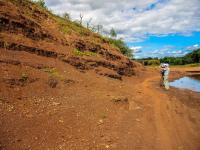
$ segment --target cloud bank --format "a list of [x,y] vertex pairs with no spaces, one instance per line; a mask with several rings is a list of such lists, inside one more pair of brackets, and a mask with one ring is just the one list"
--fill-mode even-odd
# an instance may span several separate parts
[[116,29],[119,38],[124,38],[127,42],[136,41],[141,41],[150,35],[161,36],[172,34],[176,34],[189,35],[195,31],[200,31],[200,0],[140,0],[136,1],[132,0],[103,0],[99,1],[89,0],[45,0],[48,7],[58,14],[62,14],[66,12],[70,13],[73,20],[79,20],[80,13],[82,13],[84,17],[83,19],[85,22],[92,18],[92,23],[96,25],[99,24],[103,25],[105,33],[107,32],[112,28]]

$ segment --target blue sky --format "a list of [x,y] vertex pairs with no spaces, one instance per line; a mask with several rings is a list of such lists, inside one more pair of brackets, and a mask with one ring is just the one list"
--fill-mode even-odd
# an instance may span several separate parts
[[103,27],[100,33],[108,37],[110,29],[114,28],[118,34],[117,38],[122,38],[134,52],[135,58],[148,57],[181,56],[195,49],[200,47],[200,0],[103,0],[99,1],[89,0],[45,0],[48,7],[55,13],[61,15],[65,13],[69,13],[73,21],[80,21],[80,13],[83,17],[83,25],[87,26],[86,25],[90,19],[90,27],[94,28],[100,25],[104,26]]
[[177,34],[162,36],[150,36],[143,41],[139,42],[127,42],[128,46],[134,48],[136,52],[134,54],[136,58],[155,57],[175,56],[181,56],[186,54],[198,48],[200,48],[200,32],[195,32],[189,35],[183,35]]

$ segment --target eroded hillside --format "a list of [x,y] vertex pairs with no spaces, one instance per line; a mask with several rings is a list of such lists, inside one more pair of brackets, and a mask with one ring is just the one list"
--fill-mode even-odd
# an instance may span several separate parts
[[[44,9],[39,7],[31,2],[18,0],[4,1],[1,0],[0,3],[1,8],[0,13],[0,19],[1,23],[0,30],[1,31],[0,35],[1,39],[0,44],[1,50],[3,55],[1,55],[1,62],[8,63],[18,62],[18,64],[23,63],[24,65],[28,64],[23,61],[30,56],[31,60],[29,63],[37,66],[38,64],[34,60],[37,58],[49,58],[56,59],[61,62],[69,64],[80,70],[94,70],[98,74],[119,79],[124,75],[127,76],[131,76],[135,74],[134,68],[136,67],[136,63],[131,61],[120,53],[118,49],[112,45],[98,34],[92,32],[78,24],[64,19],[60,17],[53,15]],[[29,55],[23,58],[18,59],[21,53]],[[14,60],[10,55],[16,53]],[[105,72],[103,68],[110,71]]]
[[[0,149],[64,149],[98,148],[102,147],[105,148],[105,143],[109,137],[102,137],[102,130],[105,130],[104,121],[109,115],[113,121],[117,118],[113,116],[119,108],[128,108],[128,98],[123,96],[127,91],[127,87],[119,93],[118,89],[124,85],[123,80],[132,76],[136,79],[139,74],[140,65],[132,61],[120,53],[119,49],[109,43],[106,39],[95,33],[94,33],[78,24],[54,15],[35,4],[26,0],[0,0],[0,136]],[[115,102],[120,104],[115,106]],[[96,140],[100,140],[97,145]],[[135,79],[134,84],[138,83]],[[113,122],[108,123],[113,125]]]

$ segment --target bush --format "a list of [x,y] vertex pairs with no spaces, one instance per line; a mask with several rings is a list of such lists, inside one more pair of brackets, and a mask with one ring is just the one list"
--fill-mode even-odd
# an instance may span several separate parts
[[114,39],[108,38],[109,43],[112,44],[119,49],[121,53],[130,58],[133,58],[133,52],[125,43],[125,42],[120,39]]
[[47,7],[44,0],[36,0],[38,1],[33,1],[33,2],[43,8],[47,9]]
[[28,75],[26,73],[22,73],[21,76],[20,81],[25,82],[28,80]]
[[68,13],[64,13],[63,16],[64,19],[69,20],[71,19],[70,14]]
[[62,80],[63,80],[64,77],[60,74],[56,68],[50,68],[46,67],[48,68],[43,68],[42,71],[48,73],[50,77],[55,78]]
[[145,66],[150,66],[148,65],[155,66],[160,65],[160,61],[155,59],[151,59],[153,60],[144,60],[143,63]]
[[79,56],[97,56],[97,53],[92,52],[88,51],[85,51],[83,52],[77,49],[74,50],[74,55]]

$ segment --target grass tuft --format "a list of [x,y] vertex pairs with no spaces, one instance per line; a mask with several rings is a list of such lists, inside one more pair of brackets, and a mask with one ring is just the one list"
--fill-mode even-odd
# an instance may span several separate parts
[[20,80],[24,82],[26,82],[28,79],[28,74],[24,73],[22,73],[21,76]]
[[43,68],[42,71],[48,73],[50,77],[55,78],[62,80],[64,80],[64,77],[61,75],[60,74],[56,68]]
[[79,56],[96,56],[94,57],[98,56],[97,53],[92,52],[88,51],[85,51],[83,52],[77,49],[74,50],[74,55]]

